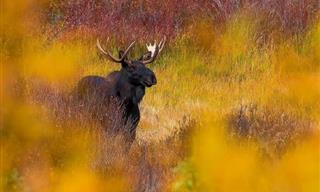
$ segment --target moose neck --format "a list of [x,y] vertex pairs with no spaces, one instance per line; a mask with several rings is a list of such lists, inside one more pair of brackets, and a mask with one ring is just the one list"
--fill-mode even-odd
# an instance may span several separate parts
[[120,77],[118,80],[116,87],[118,96],[122,101],[129,102],[133,104],[139,104],[141,100],[142,100],[145,93],[145,87],[141,85],[137,85],[130,83],[130,81],[127,72],[123,69],[121,69],[120,73]]

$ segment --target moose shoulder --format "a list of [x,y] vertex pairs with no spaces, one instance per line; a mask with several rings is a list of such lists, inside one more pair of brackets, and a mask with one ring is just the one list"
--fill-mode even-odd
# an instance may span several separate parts
[[134,141],[136,133],[136,128],[139,122],[140,118],[139,104],[145,95],[145,89],[154,85],[158,82],[153,71],[146,66],[148,64],[154,62],[156,58],[163,49],[165,42],[165,37],[159,44],[147,45],[148,52],[142,55],[140,59],[134,60],[128,59],[127,55],[132,48],[135,42],[132,42],[125,51],[119,50],[119,59],[113,56],[102,48],[98,40],[97,41],[97,46],[101,53],[114,62],[121,64],[121,70],[112,72],[107,77],[94,76],[86,76],[79,81],[75,90],[76,92],[76,96],[81,103],[86,107],[93,116],[98,119],[107,130],[109,128],[108,119],[112,115],[109,113],[115,113],[115,111],[109,109],[111,105],[116,105],[116,108],[121,109],[121,113],[117,113],[117,118],[121,119],[121,125],[131,125],[129,126],[124,126],[116,131],[118,133],[123,133],[126,139],[130,144]]

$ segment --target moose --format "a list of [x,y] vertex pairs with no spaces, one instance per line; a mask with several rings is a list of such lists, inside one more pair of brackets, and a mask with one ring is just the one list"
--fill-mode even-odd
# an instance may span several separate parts
[[135,40],[130,44],[125,51],[119,50],[119,58],[114,57],[109,51],[104,51],[98,39],[96,44],[101,53],[113,62],[121,64],[121,69],[118,71],[114,71],[105,77],[97,76],[86,76],[81,79],[75,89],[78,100],[87,108],[94,118],[101,122],[103,127],[110,130],[110,118],[115,118],[120,119],[121,125],[116,130],[112,129],[113,134],[117,134],[122,133],[129,145],[135,140],[137,126],[140,120],[140,115],[139,104],[142,100],[145,94],[146,87],[150,87],[157,84],[157,80],[154,72],[146,66],[154,61],[162,50],[167,39],[164,37],[159,44],[146,44],[148,51],[138,59],[128,59],[128,54],[135,44]]

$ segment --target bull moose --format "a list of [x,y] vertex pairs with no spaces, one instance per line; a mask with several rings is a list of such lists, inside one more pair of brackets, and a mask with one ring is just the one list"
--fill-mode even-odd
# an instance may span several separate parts
[[[140,119],[140,115],[139,104],[142,100],[145,94],[146,87],[150,87],[157,84],[157,80],[153,71],[145,65],[153,63],[161,51],[162,51],[166,41],[165,36],[158,45],[157,43],[147,45],[147,49],[148,51],[139,58],[134,60],[128,59],[128,54],[136,42],[134,41],[130,44],[125,51],[121,50],[119,52],[119,58],[114,57],[109,51],[105,51],[100,44],[99,40],[97,40],[97,47],[101,52],[105,56],[112,61],[121,64],[121,70],[111,72],[107,77],[95,76],[87,76],[82,78],[79,82],[75,90],[77,95],[78,100],[82,102],[85,107],[89,109],[90,113],[101,122],[103,127],[110,130],[110,121],[107,119],[114,118],[122,119],[120,120],[122,127],[117,129],[117,133],[124,133],[125,139],[130,144],[134,141],[136,134],[136,129]],[[121,112],[122,113],[115,113],[119,107]],[[110,105],[117,106],[110,110]],[[123,126],[128,124],[131,126]]]

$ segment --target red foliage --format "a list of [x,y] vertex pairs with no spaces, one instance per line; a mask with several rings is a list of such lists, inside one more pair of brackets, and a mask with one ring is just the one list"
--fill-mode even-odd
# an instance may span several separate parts
[[185,29],[186,26],[196,23],[200,18],[204,17],[216,24],[224,24],[235,13],[243,8],[250,11],[255,15],[262,16],[262,32],[271,34],[274,30],[282,32],[288,35],[292,35],[303,32],[315,17],[319,9],[317,0],[303,0],[299,1],[291,0],[285,0],[281,1],[275,0],[214,0],[210,1],[200,0],[165,0],[161,1],[155,0],[112,0],[108,1],[88,0],[51,0],[47,17],[50,24],[58,21],[63,23],[64,31],[69,31],[81,28],[89,29],[90,33],[102,37],[114,37],[118,40],[123,41],[131,40],[139,37],[141,39],[151,39],[165,35],[172,38]]

